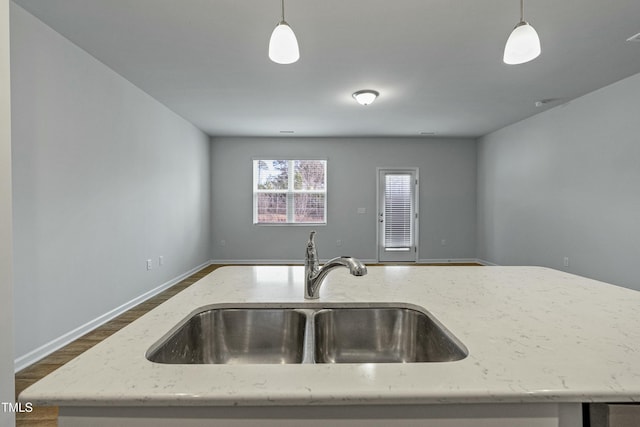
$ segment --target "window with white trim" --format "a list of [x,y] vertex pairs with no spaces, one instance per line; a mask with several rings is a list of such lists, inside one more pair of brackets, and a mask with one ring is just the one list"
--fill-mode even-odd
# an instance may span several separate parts
[[253,160],[253,224],[326,224],[326,195],[327,160]]

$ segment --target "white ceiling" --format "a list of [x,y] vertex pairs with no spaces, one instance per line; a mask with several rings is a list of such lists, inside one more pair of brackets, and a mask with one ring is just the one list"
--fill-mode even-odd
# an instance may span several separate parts
[[[419,136],[420,132],[434,132],[439,136],[478,137],[640,71],[640,43],[625,40],[640,32],[640,0],[525,0],[525,18],[539,31],[543,54],[533,62],[512,67],[502,63],[503,44],[519,18],[519,0],[286,0],[286,18],[298,37],[302,59],[293,65],[276,65],[267,58],[268,39],[280,16],[280,0],[13,0],[60,33],[211,136],[280,136],[282,131],[294,131],[294,136]],[[350,93],[366,87],[380,91],[380,98],[366,108],[355,103]],[[562,100],[536,108],[536,101],[551,98]]]

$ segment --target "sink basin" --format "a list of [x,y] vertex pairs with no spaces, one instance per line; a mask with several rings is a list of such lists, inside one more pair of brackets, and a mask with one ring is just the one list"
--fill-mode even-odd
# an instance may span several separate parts
[[377,308],[345,308],[320,310],[314,317],[315,339],[315,363],[397,363],[442,362],[459,360],[465,358],[467,354],[454,338],[430,317],[423,312],[407,308],[381,307]]
[[152,362],[167,364],[255,364],[403,363],[446,362],[464,359],[468,354],[466,348],[434,318],[422,308],[408,304],[382,303],[316,303],[274,304],[247,304],[235,306],[213,306],[202,309],[179,324],[149,349],[146,356]]
[[232,309],[225,308],[205,310],[191,317],[156,348],[148,352],[147,359],[157,363],[180,364],[281,364],[302,362],[306,320],[304,313],[291,309],[247,308]]

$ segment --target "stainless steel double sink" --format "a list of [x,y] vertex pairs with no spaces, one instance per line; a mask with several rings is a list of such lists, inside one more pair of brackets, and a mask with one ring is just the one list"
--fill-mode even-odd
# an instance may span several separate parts
[[414,363],[455,361],[463,359],[469,354],[464,345],[429,313],[420,307],[409,304],[382,304],[376,303],[342,304],[303,303],[299,304],[259,304],[223,305],[204,307],[178,324],[148,350],[146,357],[153,362],[167,364],[280,364],[321,363]]

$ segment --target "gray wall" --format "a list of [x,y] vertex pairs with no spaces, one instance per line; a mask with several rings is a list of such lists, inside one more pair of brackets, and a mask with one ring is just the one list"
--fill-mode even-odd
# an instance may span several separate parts
[[[210,200],[209,137],[16,5],[11,5],[12,84],[14,248],[16,351],[18,358],[49,344],[54,340],[209,260],[210,250]],[[146,270],[146,259],[153,259],[154,267],[150,272]],[[165,265],[158,266],[158,256],[164,256]]]
[[[13,334],[12,263],[12,211],[11,188],[11,141],[10,96],[10,71],[9,0],[0,0],[0,344],[0,402],[14,402],[13,349]],[[0,407],[0,427],[9,427],[14,425],[14,414],[2,411]]]
[[[325,259],[340,255],[349,255],[368,260],[377,259],[376,246],[376,167],[418,167],[420,175],[420,253],[420,260],[475,258],[476,184],[476,143],[472,140],[439,139],[345,138],[213,138],[212,143],[212,247],[213,259],[219,261],[302,261],[308,233],[312,228],[318,231],[316,238],[320,257]],[[328,224],[324,226],[260,226],[252,224],[252,158],[328,158]],[[357,214],[358,207],[366,208],[366,214]],[[336,240],[342,240],[342,247],[336,247]],[[447,240],[446,246],[441,245],[442,238]]]
[[[640,121],[638,117],[638,100],[640,96],[640,75],[636,75],[481,138],[478,149],[478,257],[494,263],[507,265],[528,264],[552,267],[640,290],[640,281],[636,268],[640,251]],[[569,267],[564,266],[564,257],[569,257]]]

